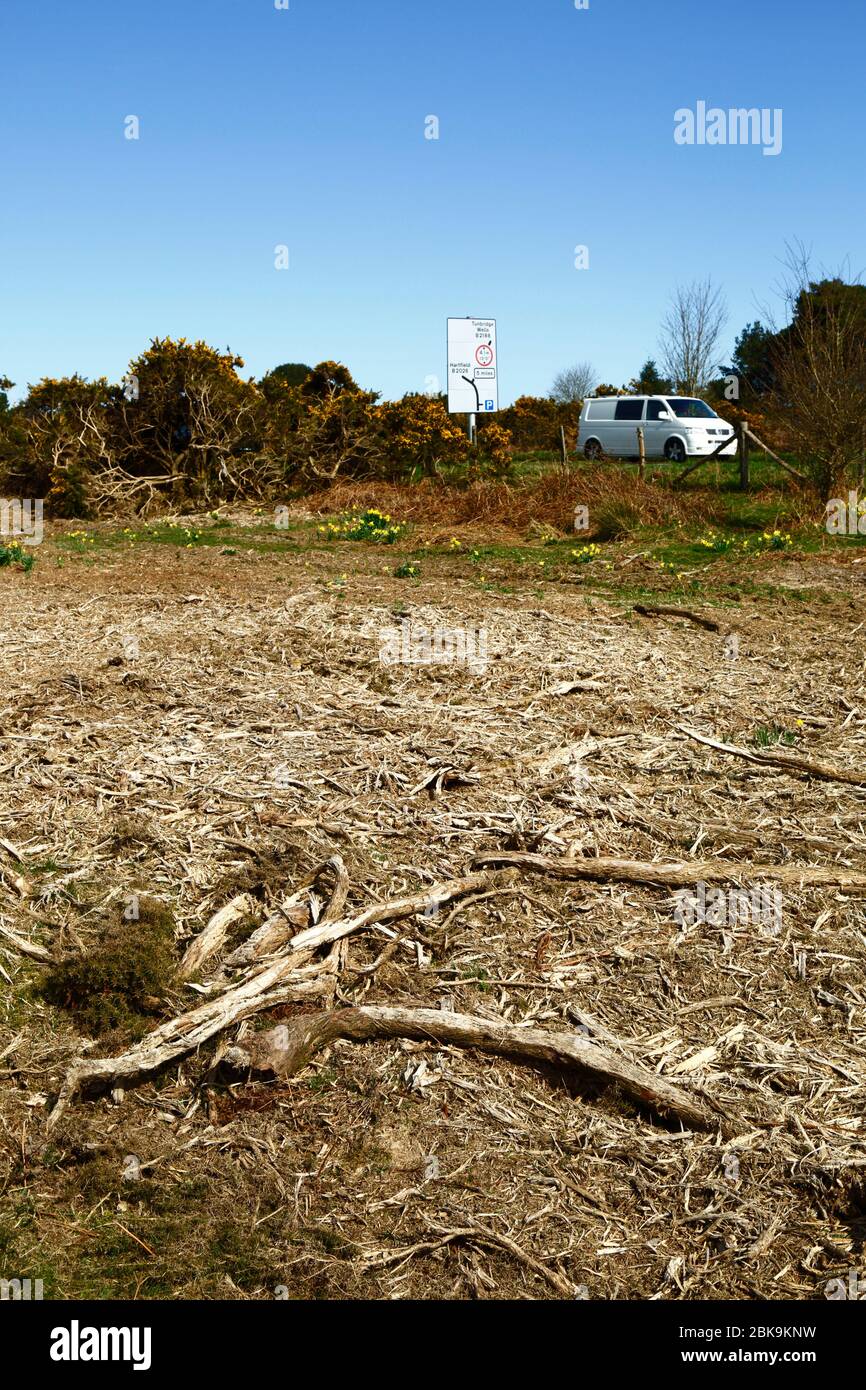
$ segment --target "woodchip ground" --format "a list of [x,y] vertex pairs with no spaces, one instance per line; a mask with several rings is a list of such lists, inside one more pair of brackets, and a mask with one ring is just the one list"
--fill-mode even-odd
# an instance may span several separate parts
[[[360,545],[248,547],[246,528],[220,546],[118,542],[71,550],[62,525],[49,532],[31,575],[0,571],[0,929],[0,1277],[42,1277],[51,1297],[823,1299],[830,1280],[864,1268],[866,1228],[866,694],[864,570],[853,558],[779,554],[760,560],[771,597],[719,588],[709,628],[674,613],[636,613],[628,585],[641,576],[667,606],[664,577],[626,543],[610,547],[610,589],[599,593],[576,566],[547,570],[503,559],[472,565],[470,532],[450,555],[442,532],[416,580],[393,578],[400,551]],[[89,949],[106,917],[136,893],[164,900],[175,917],[179,960],[221,908],[236,904],[202,969],[155,1006],[153,1026],[216,999],[243,980],[243,944],[263,921],[280,929],[256,969],[282,957],[296,934],[341,915],[343,919],[398,898],[429,894],[426,908],[352,929],[329,953],[316,995],[266,1005],[150,1075],[72,1096],[52,1127],[48,1118],[72,1066],[126,1047],[89,1038],[39,992],[45,958]],[[680,1088],[730,1122],[691,1127],[595,1072],[418,1038],[335,1039],[291,1075],[249,1074],[226,1065],[266,1031],[324,1009],[398,1006],[582,1038]],[[555,873],[600,857],[649,864],[701,861],[747,892],[782,875],[780,920],[683,921],[671,887],[613,873],[591,879]],[[483,661],[382,662],[383,632],[485,633]],[[862,776],[859,784],[729,754],[694,740],[683,727],[741,749],[780,752]],[[488,886],[439,902],[434,887],[484,871]]]

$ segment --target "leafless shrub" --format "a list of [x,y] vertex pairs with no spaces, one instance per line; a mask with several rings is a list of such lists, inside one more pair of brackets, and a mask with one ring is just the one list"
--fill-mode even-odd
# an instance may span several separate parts
[[581,401],[592,392],[597,381],[597,373],[592,363],[588,361],[583,361],[558,373],[554,380],[550,395],[558,404],[568,404]]
[[801,466],[827,497],[858,469],[862,478],[866,451],[866,286],[839,273],[815,279],[808,251],[799,242],[787,246],[783,280],[777,289],[783,302],[786,326],[775,331],[772,355],[774,386],[771,396],[771,412],[801,460]]
[[721,292],[708,277],[705,281],[696,281],[687,286],[678,286],[662,324],[660,343],[664,372],[675,384],[676,388],[690,395],[698,395],[704,390],[713,376],[718,357],[720,336],[728,318],[726,302]]

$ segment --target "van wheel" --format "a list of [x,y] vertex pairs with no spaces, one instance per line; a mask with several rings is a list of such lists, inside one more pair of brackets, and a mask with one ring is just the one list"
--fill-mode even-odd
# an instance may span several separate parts
[[594,461],[603,458],[603,450],[600,442],[596,439],[590,439],[586,444],[584,448],[584,457],[588,460]]
[[681,439],[677,438],[671,438],[666,442],[664,450],[664,456],[669,462],[680,463],[684,462],[687,456],[685,447]]

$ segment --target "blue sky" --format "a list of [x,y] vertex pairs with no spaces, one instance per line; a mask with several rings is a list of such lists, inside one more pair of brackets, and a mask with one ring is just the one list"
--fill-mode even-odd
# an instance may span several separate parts
[[[558,368],[589,358],[604,381],[625,381],[656,348],[659,323],[675,284],[709,275],[724,288],[730,308],[727,348],[777,282],[786,239],[800,237],[832,269],[847,257],[855,273],[865,266],[866,184],[863,175],[866,111],[861,94],[866,22],[862,0],[730,0],[712,5],[691,0],[590,0],[586,11],[565,0],[296,0],[284,11],[271,0],[3,0],[0,17],[3,214],[0,220],[0,370],[19,384],[78,371],[115,380],[153,336],[186,336],[238,351],[256,376],[284,360],[342,359],[361,383],[391,398],[445,376],[445,320],[449,314],[497,317],[502,402],[522,393],[546,393]],[[710,106],[782,108],[784,144],[777,158],[750,146],[677,146],[673,113],[701,100]],[[140,140],[124,139],[124,118],[140,117]],[[290,269],[274,269],[274,247],[289,246]],[[574,247],[589,247],[589,270],[574,269]],[[440,119],[439,140],[424,139],[429,115]]]

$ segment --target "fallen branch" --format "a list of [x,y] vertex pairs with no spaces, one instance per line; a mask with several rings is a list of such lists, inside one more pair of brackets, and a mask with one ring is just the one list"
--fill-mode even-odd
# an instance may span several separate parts
[[361,1041],[386,1038],[404,1038],[475,1049],[583,1071],[608,1084],[617,1084],[634,1099],[659,1114],[675,1118],[689,1128],[735,1131],[740,1127],[715,1103],[702,1100],[631,1060],[578,1034],[546,1032],[536,1029],[518,1027],[496,1020],[431,1009],[369,1006],[334,1010],[307,1016],[257,1035],[244,1045],[227,1050],[221,1061],[234,1069],[291,1076],[307,1065],[315,1054],[338,1039]]
[[835,781],[857,786],[866,786],[866,772],[856,772],[802,758],[797,755],[746,749],[717,741],[683,725],[677,725],[679,731],[696,741],[720,751],[758,764],[778,766],[791,771],[797,771],[820,780]]
[[476,857],[475,864],[511,866],[564,879],[638,883],[656,886],[688,887],[700,882],[777,882],[793,888],[816,885],[866,889],[866,874],[834,866],[788,865],[768,865],[749,862],[727,862],[722,860],[657,862],[632,860],[612,857],[590,857],[578,859],[559,859],[531,853],[505,851]]
[[333,968],[328,961],[299,967],[297,959],[281,959],[234,989],[168,1021],[152,1031],[125,1053],[116,1057],[79,1059],[68,1071],[48,1120],[48,1128],[53,1127],[72,1100],[83,1090],[91,1086],[126,1081],[152,1073],[192,1051],[232,1025],[261,1011],[285,1003],[318,997],[333,990],[333,980],[326,977]]
[[45,964],[51,963],[53,959],[52,953],[44,947],[36,943],[27,940],[0,924],[0,936],[21,954]]
[[301,909],[300,904],[328,868],[335,872],[335,883],[328,902],[316,925],[320,926],[340,917],[348,897],[349,881],[344,861],[339,854],[334,854],[314,871],[304,883],[235,950],[223,961],[219,975],[220,979],[225,979],[226,974],[241,967],[248,967],[265,958],[282,952],[298,925],[304,926],[310,920],[310,906],[307,902]]
[[669,837],[680,843],[692,845],[705,839],[755,848],[766,847],[773,837],[789,845],[794,839],[803,844],[805,848],[833,854],[839,852],[839,843],[803,832],[799,827],[784,825],[768,826],[764,825],[758,830],[742,829],[727,822],[704,819],[694,822],[657,817],[649,818],[635,815],[621,817],[621,823],[638,826],[653,833],[657,837]]
[[250,915],[254,906],[253,901],[247,893],[240,893],[215,913],[201,932],[189,945],[184,955],[179,972],[182,978],[189,979],[195,976],[206,962],[219,951],[225,942],[229,927],[246,916]]
[[560,682],[549,688],[548,694],[558,696],[564,696],[575,693],[586,693],[601,692],[605,688],[603,682],[591,679],[580,679],[582,680],[566,681]]
[[436,884],[424,891],[407,897],[375,905],[354,917],[335,921],[324,921],[298,934],[290,942],[293,951],[315,948],[324,943],[338,940],[368,926],[414,915],[442,905],[456,898],[480,889],[493,889],[506,886],[513,882],[514,875],[488,872],[471,875],[461,879]]
[[574,1299],[577,1292],[572,1283],[525,1250],[509,1237],[498,1233],[475,1221],[470,1238],[477,1243],[502,1249],[509,1253],[518,1261],[551,1284],[554,1288],[566,1298]]
[[349,888],[349,876],[344,862],[340,854],[333,854],[316,874],[314,881],[317,881],[324,869],[331,868],[335,871],[335,883],[329,900],[320,919],[320,924],[328,923],[339,919],[347,901]]
[[714,619],[699,614],[689,609],[665,605],[655,605],[633,604],[633,611],[643,616],[670,616],[684,618],[709,631],[722,634],[727,632],[727,627]]
[[316,949],[323,944],[336,942],[367,925],[403,918],[472,891],[512,882],[515,874],[481,873],[448,883],[440,883],[422,893],[376,905],[356,917],[329,922],[330,914],[342,912],[348,892],[348,877],[342,860],[336,855],[328,862],[336,871],[336,883],[320,923],[293,938],[286,953],[227,992],[157,1027],[122,1056],[79,1060],[69,1069],[47,1123],[53,1126],[76,1095],[85,1088],[139,1077],[156,1071],[198,1047],[237,1022],[281,1004],[332,993],[337,960],[333,953],[323,961],[311,962]]
[[242,969],[248,969],[282,952],[294,932],[306,927],[309,921],[309,904],[302,902],[308,895],[308,887],[297,890],[285,899],[273,913],[221,962],[215,980],[224,984],[228,975]]

